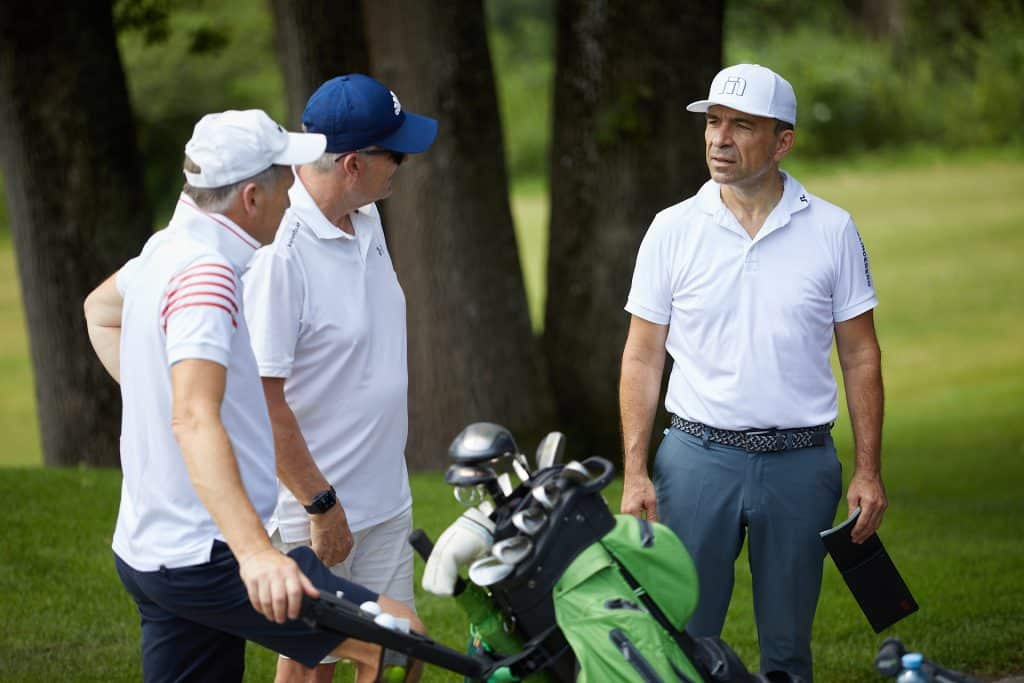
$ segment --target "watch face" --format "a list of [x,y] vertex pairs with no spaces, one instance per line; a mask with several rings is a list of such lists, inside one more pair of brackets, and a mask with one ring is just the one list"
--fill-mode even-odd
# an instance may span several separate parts
[[307,512],[311,514],[321,514],[332,508],[335,504],[337,499],[333,486],[329,489],[321,492],[316,495],[308,506],[304,506]]

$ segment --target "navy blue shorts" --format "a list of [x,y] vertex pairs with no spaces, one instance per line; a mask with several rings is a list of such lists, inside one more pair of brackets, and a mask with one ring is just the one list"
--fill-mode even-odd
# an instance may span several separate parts
[[[135,600],[141,617],[143,675],[146,682],[188,680],[241,681],[244,669],[245,641],[250,640],[312,667],[344,640],[344,636],[314,629],[300,620],[278,624],[267,619],[252,607],[233,554],[224,542],[214,541],[210,563],[186,567],[144,572],[134,570],[115,555],[115,564],[122,583]],[[345,598],[358,604],[378,600],[378,594],[332,574],[309,547],[300,547],[288,553],[316,587],[329,592],[343,591]]]

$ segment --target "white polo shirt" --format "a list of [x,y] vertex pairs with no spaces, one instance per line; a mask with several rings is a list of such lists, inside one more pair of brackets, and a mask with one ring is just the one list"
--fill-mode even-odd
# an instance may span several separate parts
[[[335,487],[353,532],[392,518],[412,505],[404,453],[408,431],[405,299],[389,256],[377,207],[371,203],[350,214],[356,236],[349,235],[328,221],[316,205],[298,176],[290,191],[291,202],[273,243],[258,251],[244,277],[246,312],[261,376],[285,378],[285,395],[313,457],[328,481]],[[295,542],[309,537],[309,516],[283,483],[279,488],[276,522],[284,542]]]
[[170,367],[185,358],[214,361],[227,368],[227,382],[221,413],[246,491],[258,514],[267,524],[276,502],[276,481],[273,439],[259,375],[242,312],[240,270],[260,245],[226,216],[201,212],[187,195],[182,195],[168,227],[149,238],[140,255],[121,268],[115,282],[124,299],[120,348],[121,390],[123,405],[121,448],[123,483],[113,549],[122,560],[139,572],[208,563],[213,541],[224,538],[194,490],[171,427],[172,405]]
[[837,388],[829,363],[835,324],[855,317],[877,306],[866,251],[849,213],[809,193],[793,178],[784,173],[784,195],[753,240],[721,200],[719,184],[709,180],[694,197],[657,214],[640,247],[626,310],[650,322],[669,326],[666,348],[674,362],[665,404],[669,412],[716,428],[734,430],[806,427],[829,423],[837,417]]

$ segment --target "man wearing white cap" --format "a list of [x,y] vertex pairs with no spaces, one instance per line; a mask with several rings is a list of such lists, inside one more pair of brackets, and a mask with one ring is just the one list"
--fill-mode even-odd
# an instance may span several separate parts
[[306,548],[284,555],[273,547],[266,530],[276,499],[275,457],[271,427],[242,309],[241,272],[257,248],[272,240],[288,201],[292,164],[308,163],[322,155],[326,141],[322,135],[288,133],[258,109],[206,115],[197,125],[185,149],[185,186],[169,226],[149,239],[142,252],[91,293],[85,303],[88,331],[97,355],[121,387],[123,410],[121,457],[124,480],[113,546],[118,574],[135,601],[141,618],[144,679],[241,681],[246,640],[258,642],[311,666],[331,652],[374,665],[379,647],[317,631],[297,619],[303,596],[317,596],[315,587],[340,592],[358,604],[371,599],[420,630],[422,626],[406,606],[334,575]]
[[[883,398],[879,348],[871,312],[877,304],[865,249],[849,213],[811,194],[778,167],[795,140],[796,100],[791,84],[767,68],[742,63],[722,70],[713,80],[708,98],[688,105],[690,111],[706,113],[705,151],[711,178],[694,196],[657,214],[641,244],[626,309],[633,315],[621,366],[620,398],[625,450],[624,512],[662,520],[678,534],[696,561],[701,597],[687,629],[697,636],[720,634],[732,594],[734,562],[747,535],[762,672],[780,671],[812,680],[811,627],[820,589],[824,552],[817,532],[831,526],[841,491],[841,469],[829,431],[838,413],[836,384],[829,365],[833,338],[836,342],[855,440],[855,469],[846,494],[849,511],[862,508],[853,535],[861,543],[879,527],[887,502],[879,468]],[[648,450],[666,353],[674,360],[665,403],[672,420],[653,462],[653,483],[647,472]]]
[[[277,445],[280,485],[273,540],[283,550],[309,545],[334,572],[414,607],[412,549],[407,540],[412,529],[412,500],[404,456],[408,429],[405,297],[392,264],[376,202],[392,194],[392,180],[406,156],[426,151],[436,137],[437,121],[404,110],[397,96],[379,81],[362,74],[350,74],[326,80],[310,97],[302,115],[304,129],[326,136],[326,151],[315,163],[296,166],[289,206],[274,242],[258,252],[245,276],[245,309]],[[277,682],[302,680],[303,671],[283,656],[278,663]],[[331,681],[335,666],[332,656],[317,668],[316,680]]]

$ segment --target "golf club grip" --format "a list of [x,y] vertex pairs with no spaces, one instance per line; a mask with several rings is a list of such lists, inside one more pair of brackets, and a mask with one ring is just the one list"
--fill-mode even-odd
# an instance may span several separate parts
[[[425,562],[429,560],[429,558],[433,551],[433,543],[427,534],[421,527],[411,532],[408,541],[410,544]],[[457,576],[453,591],[453,596],[458,596],[466,589],[466,582],[461,576]]]

